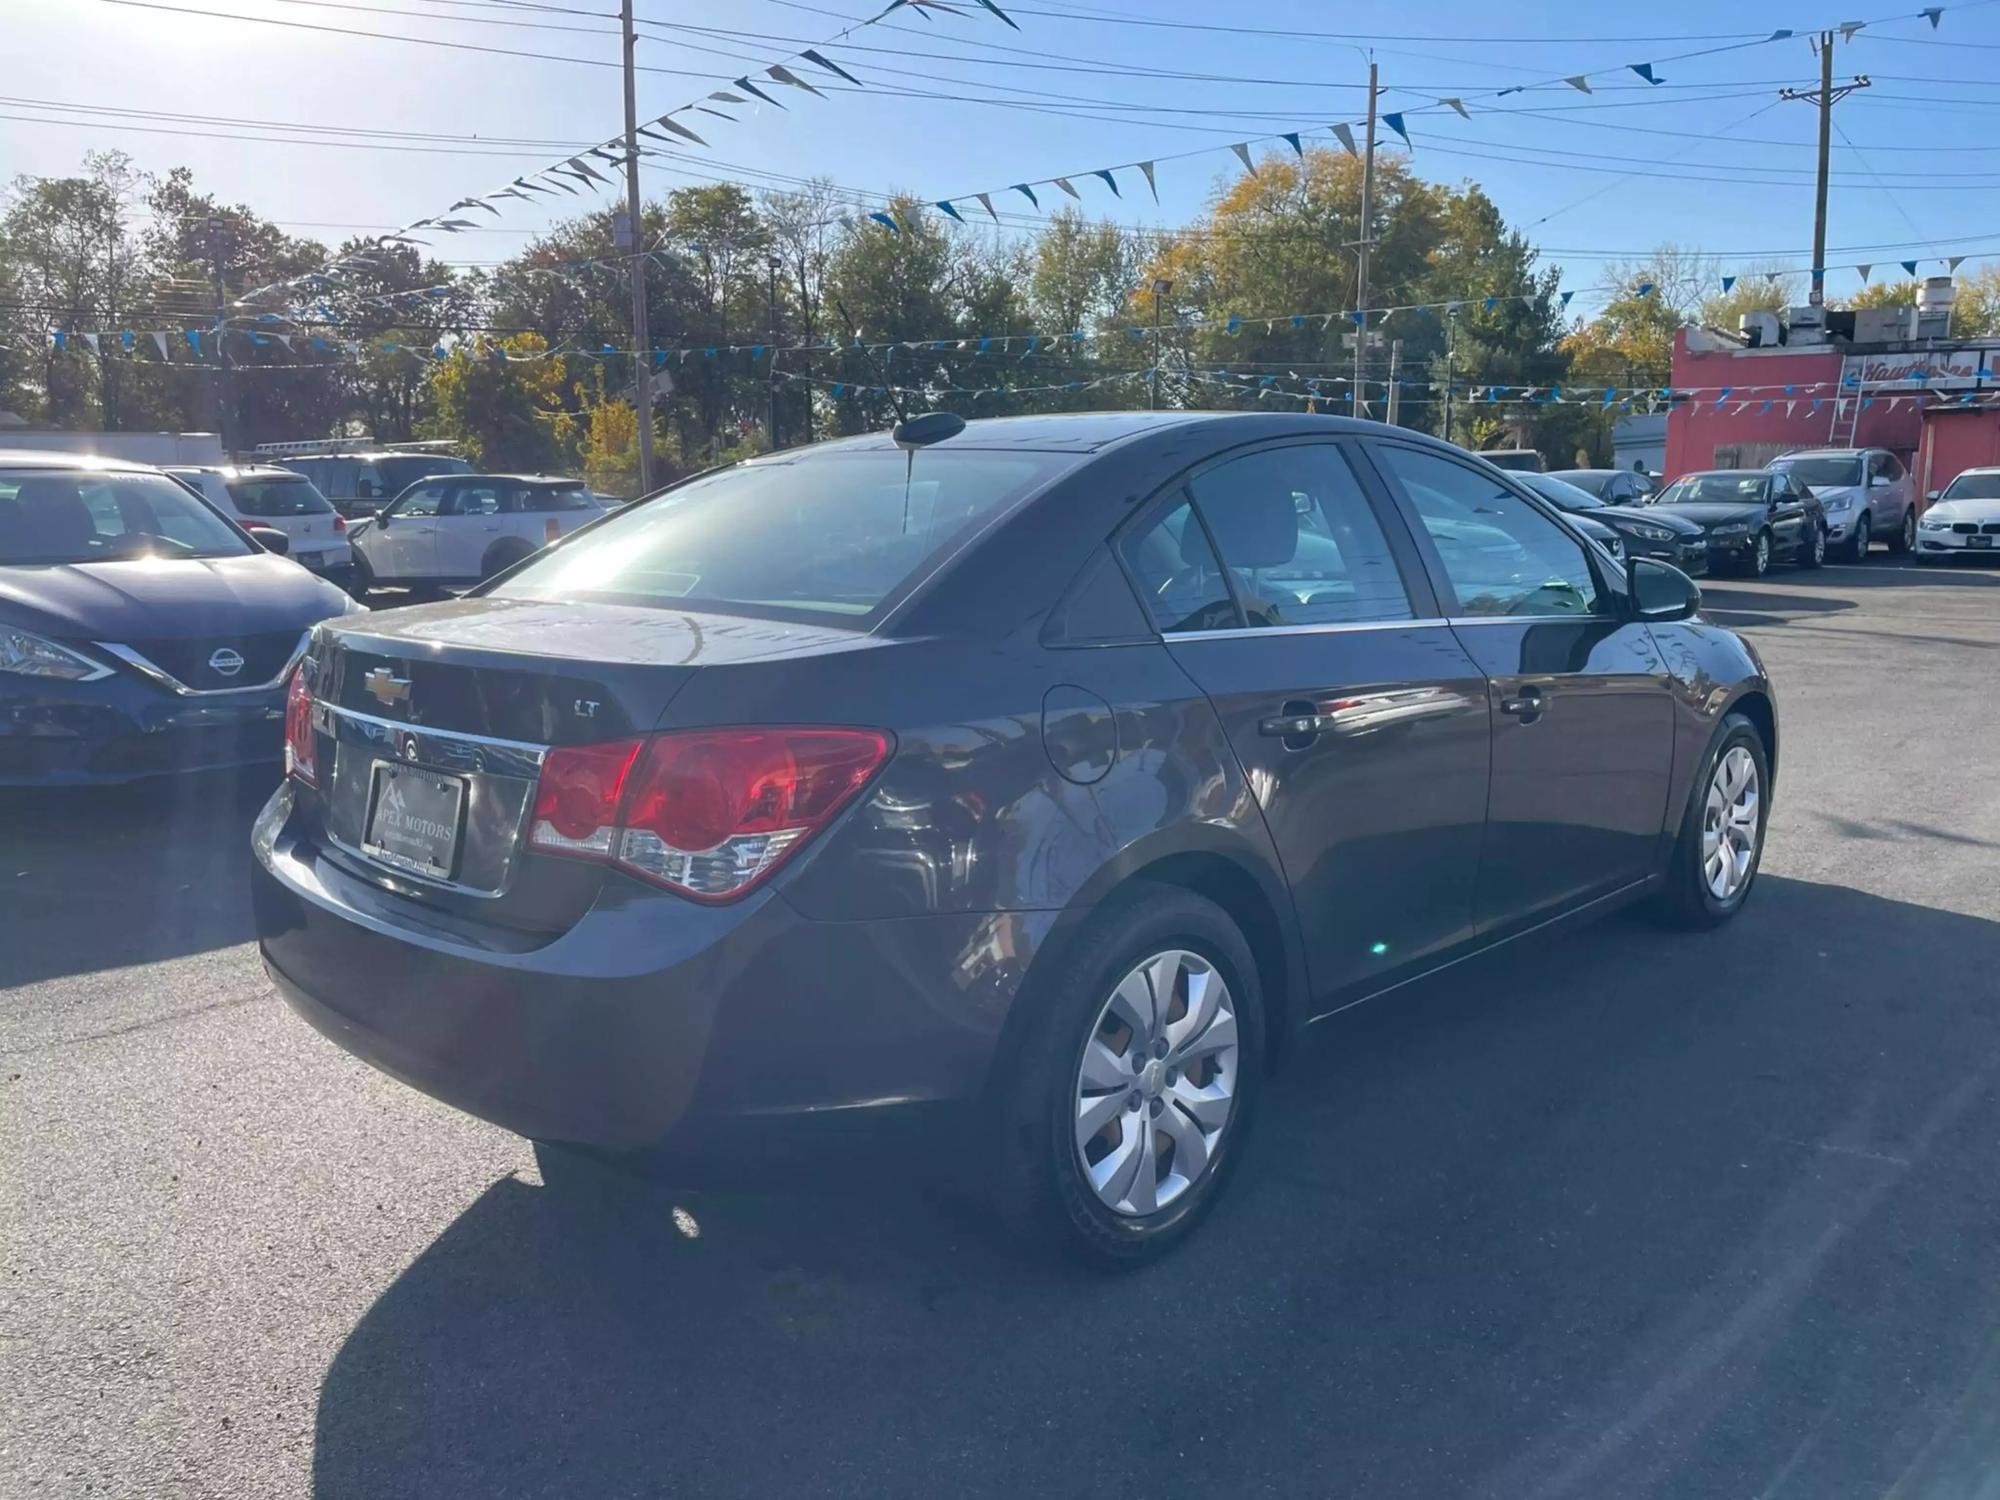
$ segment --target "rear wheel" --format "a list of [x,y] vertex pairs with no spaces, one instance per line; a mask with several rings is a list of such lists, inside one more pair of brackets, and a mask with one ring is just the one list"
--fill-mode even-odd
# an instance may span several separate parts
[[527,543],[514,539],[495,543],[487,552],[483,561],[480,578],[485,581],[531,555],[534,549]]
[[1902,522],[1896,533],[1890,538],[1889,547],[1891,552],[1900,555],[1909,553],[1914,549],[1916,537],[1916,515],[1913,507],[1906,508]]
[[1866,561],[1872,541],[1870,517],[1865,513],[1857,519],[1852,537],[1848,545],[1847,553],[1849,561],[1859,563]]
[[1770,781],[1766,748],[1755,725],[1741,714],[1728,716],[1692,790],[1656,909],[1673,924],[1691,928],[1713,927],[1731,918],[1747,900],[1759,868],[1768,813]]
[[1221,1193],[1241,1152],[1262,1081],[1264,1050],[1263,1008],[1254,961],[1239,930],[1226,913],[1209,901],[1177,888],[1147,885],[1098,916],[1042,996],[1033,1031],[997,1076],[993,1104],[1000,1128],[1002,1208],[1036,1239],[1102,1265],[1133,1265],[1157,1257],[1189,1234]]

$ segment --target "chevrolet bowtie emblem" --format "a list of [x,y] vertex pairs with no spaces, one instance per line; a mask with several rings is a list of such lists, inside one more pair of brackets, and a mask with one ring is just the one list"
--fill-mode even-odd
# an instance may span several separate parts
[[408,700],[410,692],[409,679],[396,677],[390,669],[378,667],[367,672],[363,679],[364,687],[385,707]]

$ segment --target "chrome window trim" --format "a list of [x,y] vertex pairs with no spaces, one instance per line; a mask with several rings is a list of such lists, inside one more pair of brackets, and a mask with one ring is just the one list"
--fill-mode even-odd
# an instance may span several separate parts
[[263,682],[207,690],[191,688],[136,650],[119,644],[93,641],[95,647],[115,657],[148,679],[182,697],[207,698],[266,691],[283,686],[306,653],[310,640],[310,631],[302,632],[292,653],[275,677]]
[[1363,632],[1443,626],[1450,622],[1441,617],[1376,621],[1312,623],[1269,626],[1248,626],[1211,630],[1164,633],[1157,638],[1166,645],[1180,641],[1240,638],[1264,638],[1281,635]]
[[1498,625],[1524,623],[1565,622],[1569,623],[1594,622],[1621,624],[1629,622],[1616,615],[1593,611],[1589,612],[1558,614],[1465,616],[1448,617],[1446,623],[1454,627]]

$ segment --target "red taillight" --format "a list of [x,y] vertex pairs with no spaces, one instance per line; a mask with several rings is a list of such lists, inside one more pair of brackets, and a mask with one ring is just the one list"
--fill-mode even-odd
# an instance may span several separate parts
[[308,786],[316,785],[316,745],[312,722],[312,698],[305,680],[305,664],[301,663],[293,672],[288,688],[285,715],[285,774]]
[[561,528],[557,518],[550,517],[545,520],[545,545],[552,544],[558,540],[561,534]]
[[770,875],[859,792],[887,758],[892,744],[888,735],[866,729],[772,728],[696,731],[551,751],[543,765],[531,825],[530,846],[545,852],[604,861],[697,900],[718,901],[737,897]]
[[347,530],[347,523],[345,518],[336,512],[333,517],[333,529],[336,534],[343,533]]

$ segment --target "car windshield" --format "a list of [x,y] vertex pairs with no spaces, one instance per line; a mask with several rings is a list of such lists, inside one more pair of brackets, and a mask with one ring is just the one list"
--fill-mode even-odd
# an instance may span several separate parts
[[941,449],[907,456],[897,451],[852,452],[756,462],[706,476],[625,512],[508,578],[498,592],[508,596],[667,606],[704,606],[820,617],[873,617],[895,593],[917,580],[969,534],[1076,460],[1072,455]]
[[1766,477],[1757,473],[1713,473],[1686,476],[1670,486],[1658,499],[1660,504],[1695,503],[1721,503],[1748,504],[1761,502]]
[[1862,482],[1862,460],[1856,455],[1809,455],[1787,457],[1773,461],[1770,468],[1791,474],[1810,488],[1856,486]]
[[254,550],[245,538],[206,504],[167,476],[153,473],[0,469],[0,565],[47,565],[157,558],[244,556]]
[[2000,469],[1962,474],[1953,480],[1942,496],[1942,500],[2000,499]]
[[226,481],[227,490],[239,513],[246,517],[267,518],[312,516],[330,513],[333,508],[311,481],[299,475],[259,475],[237,477]]
[[1544,474],[1523,473],[1518,477],[1541,497],[1564,510],[1572,512],[1606,508],[1604,502],[1596,495],[1580,487],[1575,483]]

